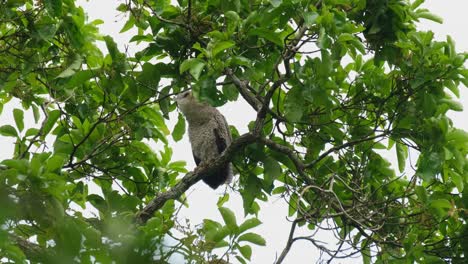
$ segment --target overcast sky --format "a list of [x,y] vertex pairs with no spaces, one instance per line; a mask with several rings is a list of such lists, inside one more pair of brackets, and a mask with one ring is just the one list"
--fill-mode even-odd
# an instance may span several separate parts
[[[284,202],[279,197],[271,197],[269,201],[261,204],[262,209],[258,218],[264,223],[253,231],[263,236],[267,241],[267,247],[253,247],[253,258],[251,263],[273,263],[276,256],[280,254],[285,244],[289,232],[290,224],[286,219],[287,209]],[[445,40],[446,35],[451,35],[456,42],[458,51],[468,51],[468,35],[466,31],[468,24],[466,13],[468,9],[468,1],[462,0],[443,1],[439,0],[429,0],[423,5],[444,19],[444,24],[440,25],[430,21],[421,21],[419,28],[423,30],[433,30],[437,39]],[[224,192],[223,188],[214,191],[202,183],[198,183],[187,192],[190,207],[181,209],[180,215],[189,219],[192,226],[202,224],[202,219],[208,218],[223,222],[216,205],[217,200]],[[81,1],[91,20],[100,18],[106,22],[100,26],[101,33],[112,36],[119,44],[121,48],[125,46],[132,33],[118,34],[126,20],[112,8],[122,1],[102,0],[95,0],[88,2]],[[237,127],[240,133],[246,132],[248,122],[255,119],[255,113],[244,103],[230,103],[219,109],[226,117],[229,123]],[[299,263],[315,263],[319,257],[319,253],[311,244],[304,242],[296,242],[284,263],[292,264]],[[186,136],[182,141],[173,144],[174,152],[173,160],[186,160],[188,164],[187,168],[192,169],[195,165],[192,160],[190,146]],[[231,201],[225,205],[235,211],[239,221],[242,221],[243,209],[239,195],[231,192]],[[0,145],[3,149],[0,153],[0,160],[10,158],[13,150],[13,141],[0,137]],[[466,112],[458,113],[452,112],[449,116],[453,119],[456,126],[468,130],[468,122],[464,121]],[[11,111],[14,106],[10,104],[6,106],[0,118],[0,125],[9,124],[14,124]],[[464,106],[468,108],[468,89],[464,88],[461,91],[461,100]],[[333,263],[357,263],[362,261],[354,259],[355,260],[338,260]],[[328,235],[319,234],[314,236],[324,241],[331,241]]]

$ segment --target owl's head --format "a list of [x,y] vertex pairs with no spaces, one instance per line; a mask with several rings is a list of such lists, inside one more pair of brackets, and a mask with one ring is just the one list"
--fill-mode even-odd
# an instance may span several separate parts
[[183,104],[189,103],[191,101],[195,100],[191,91],[189,90],[178,94],[175,98],[175,102],[176,101],[178,105]]
[[177,103],[178,108],[185,114],[189,112],[197,111],[197,109],[204,106],[205,105],[201,103],[192,95],[194,94],[190,91],[184,91],[176,96],[175,100]]

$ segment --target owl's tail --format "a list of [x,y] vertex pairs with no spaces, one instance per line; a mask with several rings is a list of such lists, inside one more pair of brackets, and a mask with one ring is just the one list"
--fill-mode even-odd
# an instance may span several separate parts
[[216,172],[203,178],[203,181],[212,188],[216,189],[221,185],[226,183],[227,184],[231,182],[233,176],[232,167],[231,163],[228,163],[228,164]]

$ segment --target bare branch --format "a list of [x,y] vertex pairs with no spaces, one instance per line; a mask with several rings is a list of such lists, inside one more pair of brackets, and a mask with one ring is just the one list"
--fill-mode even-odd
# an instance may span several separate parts
[[297,219],[292,222],[290,231],[286,245],[282,252],[280,256],[275,263],[275,264],[279,264],[282,263],[289,252],[295,240],[294,239],[294,234],[298,221]]

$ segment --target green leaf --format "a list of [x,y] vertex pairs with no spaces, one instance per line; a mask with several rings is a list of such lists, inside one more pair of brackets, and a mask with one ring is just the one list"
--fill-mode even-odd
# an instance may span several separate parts
[[129,19],[127,21],[120,31],[119,33],[123,33],[131,29],[135,24],[135,20],[133,15],[130,15]]
[[189,70],[190,74],[196,79],[194,80],[198,80],[200,75],[203,70],[204,66],[205,68],[205,63],[203,60],[196,58],[191,58],[193,59],[188,59],[183,62],[182,63],[180,66],[180,73],[182,73],[188,70]]
[[414,1],[411,5],[411,8],[414,9],[418,8],[422,3],[424,3],[425,0],[418,0]]
[[219,53],[234,46],[235,44],[235,42],[231,41],[222,41],[220,42],[216,42],[211,48],[211,55],[212,57],[216,57]]
[[145,108],[144,111],[148,116],[153,123],[154,121],[155,126],[165,135],[161,137],[161,139],[164,143],[166,141],[166,137],[165,136],[170,134],[170,132],[162,115],[161,112],[153,108]]
[[239,91],[237,89],[235,85],[230,83],[222,86],[222,90],[225,97],[230,101],[236,101],[239,95]]
[[87,200],[97,209],[102,212],[107,212],[108,208],[108,206],[105,200],[100,196],[95,194],[92,194],[87,196]]
[[458,84],[451,80],[447,80],[443,82],[445,86],[446,87],[458,98],[460,98],[460,90],[458,86]]
[[296,213],[298,205],[298,199],[299,199],[297,194],[295,193],[293,193],[290,197],[288,204],[289,204],[288,209],[288,216],[290,217],[294,215]]
[[250,246],[248,245],[243,246],[239,247],[239,250],[243,257],[249,260],[250,260],[252,254],[252,250]]
[[211,232],[221,228],[222,226],[221,224],[215,221],[208,219],[204,219],[203,222],[203,231],[206,232]]
[[252,63],[252,61],[245,57],[241,56],[233,56],[229,58],[230,62],[230,65],[237,65],[249,67]]
[[58,29],[58,25],[54,24],[47,24],[43,25],[40,25],[37,30],[38,34],[41,39],[45,41],[49,41],[52,40],[56,33]]
[[270,4],[271,3],[273,7],[277,7],[281,5],[282,1],[283,0],[270,0]]
[[235,256],[238,261],[242,264],[247,264],[246,260],[240,256],[237,255]]
[[118,49],[118,47],[113,38],[109,36],[104,36],[103,38],[106,44],[106,46],[112,59],[115,60],[117,59],[120,53]]
[[83,70],[75,73],[66,84],[67,89],[68,88],[72,88],[83,85],[85,83],[90,79],[96,76],[96,73],[93,71],[95,70]]
[[440,17],[436,15],[431,13],[424,9],[420,9],[422,10],[417,10],[420,12],[416,12],[418,18],[421,18],[433,21],[437,23],[442,24],[443,23],[443,19]]
[[280,187],[275,187],[277,188],[273,189],[272,194],[274,195],[278,194],[282,194],[286,192],[287,192],[287,188],[284,186],[278,186]]
[[299,86],[295,86],[287,93],[284,104],[285,112],[285,116],[288,120],[292,122],[296,122],[300,121],[303,115],[304,111],[304,103],[305,105],[304,97],[302,94],[302,90]]
[[143,228],[147,234],[157,234],[161,228],[163,224],[162,219],[159,217],[153,217],[149,219]]
[[33,111],[33,115],[35,123],[37,123],[39,121],[40,115],[39,110],[37,106],[33,104],[32,107]]
[[39,176],[41,173],[42,175],[44,162],[47,159],[50,154],[51,153],[43,152],[42,153],[36,154],[35,153],[32,159],[31,158],[30,167],[30,174],[33,176]]
[[9,125],[5,125],[0,127],[0,135],[12,137],[18,137],[18,134],[16,130],[13,126]]
[[261,181],[254,175],[250,174],[247,178],[245,185],[245,189],[241,190],[241,192],[243,199],[243,203],[244,213],[247,214],[249,213],[256,214],[258,208],[257,207],[255,201],[256,196],[260,193],[261,193]]
[[354,35],[348,33],[344,33],[342,34],[338,37],[338,41],[343,42],[351,41],[352,40],[356,38]]
[[[465,224],[463,228],[460,232],[461,242],[461,246],[463,250],[464,256],[467,256],[468,254],[468,226],[466,225]],[[464,195],[465,197],[465,194]],[[466,206],[466,203],[465,204]]]
[[239,15],[236,12],[232,11],[227,11],[225,14],[225,16],[227,20],[227,24],[228,28],[227,27],[227,32],[231,34],[234,32],[237,27],[239,23],[240,19]]
[[102,235],[100,231],[94,228],[90,227],[87,228],[83,230],[83,234],[85,238],[84,245],[91,248],[98,248],[102,246],[102,241],[101,239]]
[[250,218],[252,219],[248,219],[242,223],[239,227],[239,233],[242,233],[249,229],[251,229],[261,224],[262,223],[259,219],[255,218]]
[[66,160],[67,159],[63,156],[59,155],[53,155],[52,157],[48,159],[46,165],[47,171],[53,172],[54,171],[61,169]]
[[27,160],[23,159],[20,160],[16,159],[6,159],[8,160],[4,160],[0,163],[11,168],[13,168],[17,170],[22,173],[27,173],[27,172],[29,168],[29,163]]
[[185,169],[186,163],[186,161],[174,161],[176,162],[171,162],[168,166],[168,168],[174,171],[176,171],[182,173],[186,173],[188,172],[186,168]]
[[257,36],[265,39],[271,42],[272,42],[280,47],[283,47],[284,45],[282,37],[277,33],[266,29],[260,28],[256,28],[251,30],[250,30],[248,34],[251,35]]
[[448,200],[444,199],[438,199],[430,201],[429,205],[437,215],[437,216],[441,218],[446,216],[448,212],[452,207],[452,205]]
[[50,131],[53,127],[57,121],[61,114],[59,110],[52,110],[54,111],[50,111],[48,114],[47,120],[43,128],[42,134],[42,138],[46,138],[45,137]]
[[44,0],[44,4],[49,14],[50,14],[55,17],[58,17],[62,15],[62,0]]
[[39,131],[39,129],[35,128],[30,128],[26,131],[25,136],[26,137],[33,136],[37,135],[37,134]]
[[240,18],[238,14],[236,12],[232,11],[228,11],[225,13],[225,17],[230,20],[232,21],[236,21],[240,20]]
[[331,45],[331,40],[328,36],[324,27],[321,27],[320,30],[319,36],[317,40],[317,46],[321,49],[328,49]]
[[401,172],[405,171],[404,170],[406,165],[406,161],[408,154],[408,147],[398,142],[396,146],[397,157],[399,170]]
[[223,196],[219,197],[217,204],[218,207],[222,207],[228,200],[229,202],[230,195],[227,193],[226,192]]
[[235,231],[235,230],[237,227],[236,218],[234,212],[229,209],[225,207],[220,207],[219,210],[222,216],[224,221],[231,231]]
[[426,203],[428,199],[427,191],[425,187],[421,186],[416,186],[415,188],[415,192],[419,199],[424,203]]
[[82,57],[77,55],[75,58],[75,60],[64,70],[55,78],[66,78],[71,76],[74,75],[77,70],[80,69],[83,60]]
[[444,103],[448,105],[450,109],[460,112],[463,111],[463,105],[459,102],[453,100],[447,99],[442,99],[438,102],[443,103]]
[[452,182],[454,183],[460,193],[462,193],[464,189],[464,181],[463,176],[453,171],[451,171],[450,174]]
[[208,236],[207,234],[207,240],[210,240],[214,242],[218,243],[221,241],[231,233],[230,227],[224,226],[215,231],[212,235],[213,236]]
[[363,54],[366,54],[366,48],[364,44],[357,38],[355,38],[350,41],[350,42],[352,45],[354,47]]
[[57,246],[58,250],[67,256],[75,256],[80,251],[81,245],[82,235],[81,231],[78,226],[73,219],[67,219],[63,224],[59,226],[58,234]]
[[274,159],[270,158],[266,158],[264,161],[264,166],[265,184],[267,188],[273,188],[273,182],[282,174],[282,170],[281,167],[278,162]]
[[238,240],[239,242],[242,241],[247,241],[257,245],[264,246],[266,245],[266,242],[264,238],[259,235],[255,233],[247,233],[242,235],[241,235]]
[[24,129],[24,114],[23,110],[14,108],[16,109],[13,110],[14,119],[17,127],[20,132]]
[[436,152],[432,152],[426,153],[422,152],[418,159],[418,164],[417,173],[425,182],[429,182],[433,179],[435,178],[436,174],[440,172],[441,166],[442,163],[444,159],[442,155]]
[[461,129],[451,129],[446,135],[447,142],[448,141],[452,141],[455,145],[464,144],[467,142],[468,142],[468,132],[465,131]]
[[361,246],[362,250],[363,264],[371,264],[371,257],[370,246],[369,248],[368,243],[367,239],[366,239],[362,241]]
[[5,255],[1,256],[11,260],[7,262],[5,260],[5,263],[28,263],[29,258],[26,257],[24,253],[18,246],[14,245],[14,241],[7,241],[10,239],[5,236],[6,237],[2,238],[4,242],[2,244],[2,252]]
[[314,24],[319,16],[319,14],[315,12],[308,12],[304,13],[304,21],[305,25],[310,27],[311,26]]
[[176,142],[180,141],[185,133],[186,129],[185,119],[181,113],[179,113],[178,116],[178,120],[172,132],[172,136],[175,142]]
[[228,247],[230,245],[227,241],[223,240],[222,240],[218,242],[214,245],[214,248],[221,248]]

